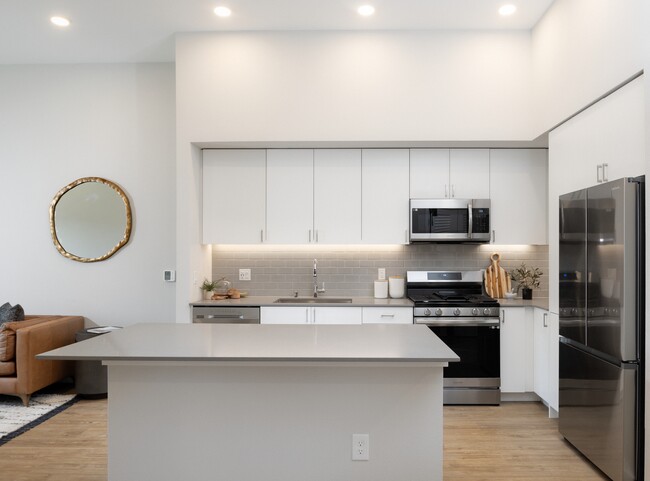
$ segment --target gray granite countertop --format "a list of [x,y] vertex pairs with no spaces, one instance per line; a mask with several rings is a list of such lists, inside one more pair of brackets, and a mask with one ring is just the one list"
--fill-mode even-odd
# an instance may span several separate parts
[[[197,306],[204,306],[215,307],[222,306],[229,307],[236,306],[240,307],[277,306],[289,307],[290,306],[312,306],[335,307],[383,307],[387,306],[396,307],[413,307],[412,301],[406,298],[401,298],[395,299],[391,298],[379,299],[371,297],[351,297],[352,303],[289,303],[283,304],[274,302],[281,296],[251,296],[239,299],[209,300],[197,301],[190,304],[192,307]],[[327,295],[320,298],[327,299]],[[339,297],[350,298],[345,296]],[[283,296],[288,298],[289,296]]]
[[443,362],[458,361],[459,357],[425,326],[413,325],[222,325],[206,324],[157,324],[149,323],[134,325],[38,355],[38,359],[62,360],[171,361],[237,361],[370,362]]
[[525,300],[521,298],[516,298],[514,299],[498,299],[500,306],[505,308],[508,307],[535,307],[543,309],[548,310],[549,304],[549,298],[534,298],[531,300]]

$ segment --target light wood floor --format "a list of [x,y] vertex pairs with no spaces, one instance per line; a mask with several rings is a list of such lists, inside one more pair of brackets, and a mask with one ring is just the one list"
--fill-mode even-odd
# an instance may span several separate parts
[[[445,407],[444,481],[521,480],[531,481],[540,480],[586,481],[606,479],[563,440],[557,431],[557,421],[547,419],[545,407],[537,403],[506,403],[498,407]],[[103,481],[107,480],[106,457],[106,400],[82,400],[58,415],[0,447],[0,481]]]

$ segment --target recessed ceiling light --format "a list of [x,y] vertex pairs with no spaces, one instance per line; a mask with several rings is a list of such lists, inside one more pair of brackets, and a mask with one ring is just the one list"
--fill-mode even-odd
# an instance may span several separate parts
[[511,4],[507,4],[502,6],[499,8],[499,14],[503,16],[505,16],[512,15],[517,9],[516,5]]
[[375,12],[375,8],[371,5],[362,5],[357,10],[360,15],[365,16],[370,16],[374,14]]
[[214,12],[217,16],[222,17],[228,17],[232,14],[231,10],[227,7],[223,6],[219,6],[214,9]]
[[52,23],[57,26],[62,27],[66,27],[70,25],[70,21],[66,18],[58,16],[54,16],[50,18],[51,23]]

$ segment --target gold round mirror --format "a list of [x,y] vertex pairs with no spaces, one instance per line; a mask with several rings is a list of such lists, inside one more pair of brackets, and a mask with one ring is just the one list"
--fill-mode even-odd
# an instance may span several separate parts
[[130,203],[124,191],[115,183],[99,177],[87,177],[76,180],[59,191],[55,196],[50,206],[50,227],[54,245],[63,256],[81,262],[94,262],[108,259],[127,243],[130,237],[132,222],[132,217]]

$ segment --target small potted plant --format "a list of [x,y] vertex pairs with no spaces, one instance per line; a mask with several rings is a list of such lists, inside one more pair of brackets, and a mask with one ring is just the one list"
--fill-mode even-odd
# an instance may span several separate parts
[[522,289],[522,299],[532,299],[532,289],[540,287],[540,278],[543,273],[540,269],[536,267],[532,269],[528,267],[523,262],[520,267],[511,271],[510,275],[512,280],[518,283],[517,288],[517,292]]
[[210,300],[217,286],[217,281],[209,281],[205,278],[200,288],[203,291],[205,300]]

